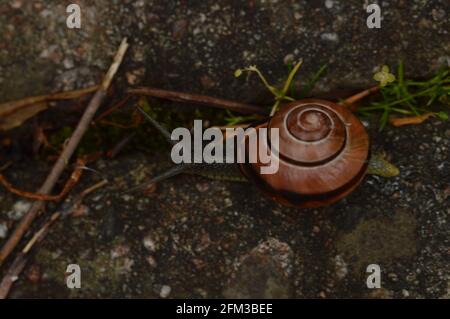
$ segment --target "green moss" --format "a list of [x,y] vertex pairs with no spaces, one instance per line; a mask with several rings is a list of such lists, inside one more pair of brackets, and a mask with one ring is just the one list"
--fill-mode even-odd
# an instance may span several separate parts
[[416,220],[412,214],[404,212],[396,214],[395,218],[391,220],[384,218],[377,218],[361,221],[352,232],[341,235],[336,244],[338,252],[343,255],[345,260],[354,265],[355,272],[362,274],[367,266],[374,263],[382,265],[393,261],[398,258],[411,257],[416,254]]
[[82,257],[68,258],[66,255],[62,256],[57,256],[51,251],[43,247],[38,250],[35,260],[44,270],[49,280],[65,285],[65,278],[67,265],[74,263],[79,264],[81,269],[81,277],[82,289],[76,289],[70,290],[70,297],[76,297],[91,296],[97,294],[106,297],[111,296],[120,291],[125,280],[131,266],[130,262],[132,262],[130,258],[131,254],[114,258],[111,257],[111,250],[115,245],[119,245],[123,240],[123,238],[118,237],[103,249],[96,250],[94,257]]

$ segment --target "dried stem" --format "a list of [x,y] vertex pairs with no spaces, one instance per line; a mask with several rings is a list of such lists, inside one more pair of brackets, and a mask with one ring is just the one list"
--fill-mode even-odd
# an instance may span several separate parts
[[[51,225],[61,217],[68,212],[64,211],[65,212],[57,212],[51,215],[48,221],[35,233],[22,250],[19,252],[0,283],[0,299],[5,299],[8,295],[10,290],[28,261],[28,254],[32,248],[43,241],[48,232]],[[86,189],[78,195],[71,206],[67,210],[69,213],[75,210],[77,206],[81,203],[85,196],[91,193],[107,184],[107,180],[103,180]]]
[[105,117],[109,115],[119,108],[120,108],[129,100],[131,96],[129,95],[126,96],[126,97],[121,100],[105,111],[95,118],[95,122],[102,120]]
[[379,91],[380,87],[381,86],[377,85],[368,89],[366,89],[358,93],[347,98],[343,101],[343,104],[351,108],[353,112],[357,108],[353,105],[357,102],[378,91]]
[[92,86],[87,88],[71,91],[45,95],[40,96],[28,97],[20,100],[8,102],[0,104],[0,115],[5,116],[17,111],[19,109],[32,104],[37,104],[48,101],[55,100],[66,100],[71,99],[78,98],[83,96],[94,92],[98,90],[99,86]]
[[77,165],[75,169],[66,183],[62,191],[57,195],[49,195],[29,192],[17,189],[0,173],[0,182],[8,191],[17,195],[23,197],[30,199],[45,201],[58,201],[67,195],[70,191],[78,182],[82,175],[84,166],[85,166],[86,162],[84,158],[78,158],[76,165]]
[[267,110],[259,106],[222,99],[201,95],[177,92],[146,87],[144,88],[129,89],[128,93],[155,97],[175,101],[177,102],[190,103],[223,109],[227,109],[233,111],[244,114],[254,114],[262,116],[267,116]]
[[429,118],[435,116],[435,113],[429,112],[421,115],[399,118],[394,118],[390,120],[390,123],[395,126],[414,125],[420,124]]
[[[128,47],[127,39],[124,38],[117,52],[113,62],[108,72],[104,78],[101,85],[96,93],[91,100],[77,126],[75,130],[43,184],[39,189],[38,193],[49,195],[74,152],[84,134],[87,130],[95,114],[105,97],[109,86],[117,70],[123,59]],[[29,228],[31,224],[38,214],[44,207],[44,201],[35,201],[27,213],[22,219],[0,251],[0,266],[14,249]]]

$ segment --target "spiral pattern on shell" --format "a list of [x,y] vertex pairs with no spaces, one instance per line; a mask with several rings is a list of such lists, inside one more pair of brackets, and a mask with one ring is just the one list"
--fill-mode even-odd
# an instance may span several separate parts
[[[259,161],[255,163],[245,163],[240,165],[241,170],[246,177],[256,183],[267,195],[284,204],[299,207],[315,207],[329,204],[338,200],[346,195],[359,185],[366,172],[369,155],[369,137],[361,122],[345,107],[328,101],[313,99],[308,99],[294,102],[285,106],[271,118],[267,122],[254,124],[256,128],[279,128],[278,158],[280,167],[276,173],[264,175],[259,174],[262,165]],[[264,151],[273,151],[269,133],[267,137],[259,146],[267,149]]]

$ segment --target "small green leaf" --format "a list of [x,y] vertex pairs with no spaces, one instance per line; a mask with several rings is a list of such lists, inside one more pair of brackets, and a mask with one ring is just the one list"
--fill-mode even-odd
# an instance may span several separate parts
[[449,117],[447,113],[443,111],[439,111],[441,112],[437,112],[436,115],[443,121],[445,121],[449,119]]
[[234,76],[236,77],[240,77],[242,74],[242,69],[238,69],[234,72]]
[[391,73],[389,72],[389,68],[387,65],[383,65],[380,71],[374,74],[373,79],[379,82],[380,82],[380,86],[383,87],[392,82],[395,81],[396,77]]

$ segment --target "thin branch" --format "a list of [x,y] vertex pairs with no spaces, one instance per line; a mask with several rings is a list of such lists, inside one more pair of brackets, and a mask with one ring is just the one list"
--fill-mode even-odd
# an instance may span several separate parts
[[42,103],[47,101],[58,100],[65,100],[78,98],[83,96],[94,92],[98,90],[99,86],[93,86],[77,90],[45,95],[30,97],[25,98],[20,100],[7,102],[0,105],[0,115],[5,116],[17,111],[19,109],[32,104],[37,104]]
[[377,85],[368,89],[366,89],[360,92],[345,99],[342,104],[352,108],[353,111],[357,108],[353,105],[357,102],[361,100],[374,93],[379,91],[380,87],[381,86]]
[[17,195],[23,197],[30,199],[45,201],[59,201],[68,194],[73,187],[77,184],[80,179],[84,169],[86,162],[84,158],[78,158],[75,169],[66,183],[62,191],[57,195],[49,195],[29,192],[21,190],[16,188],[0,173],[0,182],[8,191]]
[[390,123],[395,126],[414,125],[420,124],[429,118],[435,116],[435,114],[431,112],[429,112],[421,115],[409,117],[395,118],[390,120]]
[[268,112],[263,107],[222,99],[212,97],[203,95],[193,94],[171,91],[146,87],[144,88],[129,89],[128,93],[132,94],[143,95],[165,99],[178,102],[189,103],[213,107],[222,109],[226,109],[244,114],[256,114],[262,116],[267,116]]
[[34,247],[42,242],[48,233],[51,225],[61,217],[64,217],[74,211],[81,203],[84,197],[107,184],[107,180],[103,180],[82,191],[73,201],[73,204],[69,206],[66,210],[57,212],[51,215],[49,219],[32,237],[21,251],[17,255],[0,283],[0,299],[4,299],[8,296],[9,292],[12,287],[14,282],[16,281],[26,265],[28,261],[28,254],[31,250]]
[[112,149],[107,152],[107,156],[111,158],[115,158],[118,154],[119,153],[126,147],[136,134],[136,132],[133,132],[127,135],[118,142]]
[[[43,184],[39,189],[38,193],[49,195],[77,147],[81,139],[88,128],[96,112],[106,96],[108,88],[117,70],[123,59],[128,47],[127,39],[124,38],[117,52],[112,65],[103,80],[98,90],[91,100],[71,137],[53,167]],[[27,213],[22,219],[0,251],[0,267],[4,261],[10,254],[24,235],[38,214],[44,207],[44,201],[35,201]]]
[[119,108],[126,104],[126,103],[130,98],[132,96],[128,95],[127,96],[105,111],[95,118],[95,122],[102,120],[105,117],[109,115]]

